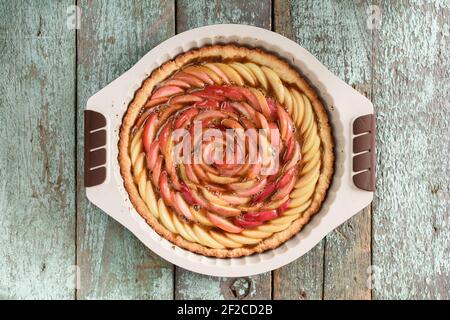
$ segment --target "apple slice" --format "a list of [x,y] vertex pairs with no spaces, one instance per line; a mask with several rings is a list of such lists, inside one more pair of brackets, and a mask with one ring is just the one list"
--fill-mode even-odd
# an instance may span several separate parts
[[208,219],[215,225],[219,228],[225,231],[232,233],[239,233],[243,231],[243,228],[237,226],[232,223],[226,219],[215,214],[208,212],[207,215]]
[[230,204],[235,205],[241,205],[245,204],[250,201],[250,198],[248,197],[243,197],[231,195],[223,194],[220,197],[224,200]]
[[210,203],[207,204],[207,209],[216,213],[222,216],[229,217],[237,216],[241,214],[241,211],[238,209],[232,207],[224,206],[210,202]]
[[163,158],[162,155],[158,155],[157,159],[153,168],[152,174],[152,178],[154,185],[159,185],[159,179],[162,167]]
[[167,96],[163,97],[150,99],[151,100],[147,101],[144,107],[145,108],[151,108],[158,105],[165,103],[169,98],[169,96]]
[[200,196],[196,190],[191,189],[190,192],[192,197],[196,204],[197,204],[205,208],[209,205],[208,204],[206,200],[201,196]]
[[183,216],[189,220],[194,220],[194,218],[187,204],[184,200],[180,193],[176,192],[174,198],[174,203],[178,212],[183,215]]
[[158,122],[157,115],[158,114],[154,114],[150,115],[145,125],[143,133],[143,142],[144,150],[149,153],[151,143],[152,143],[155,136],[155,130]]
[[176,94],[183,93],[184,91],[183,89],[177,86],[166,85],[159,88],[154,92],[150,99],[155,99],[163,97],[172,96]]
[[186,202],[190,205],[193,205],[197,203],[192,195],[191,191],[183,182],[181,185],[181,193]]
[[211,63],[206,63],[204,66],[210,69],[218,75],[220,76],[224,83],[229,85],[230,83],[230,81],[226,74],[219,68],[213,64]]
[[195,66],[190,66],[186,68],[183,71],[194,76],[195,76],[200,79],[204,82],[210,85],[214,85],[214,81],[208,76],[208,74],[201,69]]
[[269,108],[271,116],[272,116],[273,120],[276,120],[278,115],[277,114],[277,106],[276,102],[272,99],[271,98],[267,98],[267,104]]
[[285,168],[287,170],[288,170],[296,165],[297,163],[301,158],[301,151],[299,143],[296,140],[295,143],[293,154],[290,160],[286,163]]
[[170,133],[170,127],[169,123],[165,123],[164,127],[160,132],[158,136],[159,143],[159,147],[162,152],[165,152],[166,148],[167,141]]
[[183,126],[184,123],[190,122],[191,119],[199,113],[199,111],[198,110],[194,108],[190,108],[180,113],[176,120],[175,120],[173,125],[174,129],[177,129]]
[[271,183],[273,184],[268,185],[260,194],[253,199],[252,203],[256,203],[263,202],[275,191],[277,185],[275,183]]
[[241,179],[238,177],[226,177],[218,176],[209,172],[206,173],[211,182],[219,184],[226,184],[235,183]]
[[286,141],[291,137],[292,137],[294,126],[292,121],[288,113],[280,106],[277,107],[277,112],[280,124],[281,137],[282,137],[284,141]]
[[276,95],[277,99],[280,103],[284,103],[284,91],[285,89],[281,80],[277,74],[270,68],[263,66],[262,65],[261,69],[264,73],[266,76],[269,83]]
[[262,190],[265,186],[267,182],[267,179],[265,178],[262,180],[261,180],[258,182],[253,186],[252,187],[245,190],[236,190],[235,192],[238,196],[247,197],[252,196],[256,194]]
[[147,153],[147,169],[151,171],[152,171],[156,163],[157,158],[159,150],[159,145],[158,141],[153,141],[150,146],[149,150]]
[[263,114],[267,119],[271,119],[271,113],[265,97],[263,93],[259,90],[255,88],[250,88],[249,90],[254,94],[258,101],[259,106],[259,110],[254,109],[257,111],[261,111]]
[[186,174],[190,180],[196,184],[199,184],[199,181],[193,169],[191,164],[185,164]]
[[235,191],[244,191],[255,186],[258,182],[259,181],[253,180],[248,180],[248,181],[236,183],[233,183],[228,186],[231,189]]
[[278,214],[276,210],[268,210],[270,211],[250,212],[243,215],[244,220],[253,221],[267,221],[275,218],[279,215]]
[[164,83],[164,85],[177,86],[181,88],[187,89],[191,87],[190,86],[187,82],[180,80],[174,79],[170,79]]
[[283,181],[283,183],[287,183],[282,187],[277,186],[277,190],[276,193],[272,196],[272,200],[278,200],[283,198],[289,194],[292,190],[295,184],[295,182],[294,175],[290,175],[286,180],[288,181]]
[[224,113],[220,111],[216,110],[208,110],[201,113],[194,118],[195,121],[201,121],[205,119],[212,118],[227,118],[227,115]]
[[250,221],[242,219],[243,218],[236,217],[233,221],[235,225],[236,225],[243,228],[253,228],[263,224],[263,221]]
[[163,199],[166,205],[171,205],[172,201],[173,201],[171,192],[170,190],[166,171],[162,171],[159,178],[159,188]]
[[286,162],[291,159],[294,152],[295,146],[295,142],[294,137],[292,137],[287,141],[286,146],[286,148],[283,159],[283,162]]
[[289,204],[289,199],[283,203],[277,210],[279,215],[283,214],[288,208]]
[[198,102],[203,100],[199,97],[191,94],[187,94],[185,95],[179,95],[171,98],[170,101],[171,104],[188,104]]
[[194,87],[200,88],[204,86],[204,82],[200,79],[188,73],[184,72],[179,72],[172,78],[175,79],[180,80],[186,82],[190,85]]
[[205,188],[200,189],[202,190],[203,195],[206,199],[207,200],[213,203],[225,206],[229,204],[224,200],[210,192]]

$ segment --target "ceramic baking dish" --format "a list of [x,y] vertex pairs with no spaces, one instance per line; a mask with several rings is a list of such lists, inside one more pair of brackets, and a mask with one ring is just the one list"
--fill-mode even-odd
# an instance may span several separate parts
[[[372,103],[333,74],[306,50],[296,43],[274,32],[251,26],[225,24],[198,28],[177,35],[165,41],[150,51],[133,67],[88,100],[85,113],[85,185],[88,199],[97,206],[128,229],[151,250],[163,258],[180,267],[199,273],[216,276],[232,277],[253,275],[281,267],[300,257],[311,249],[330,232],[372,202],[375,183],[375,126]],[[325,104],[332,124],[335,143],[335,171],[331,187],[319,213],[294,237],[277,248],[263,253],[240,258],[221,259],[202,256],[179,248],[157,234],[134,209],[124,188],[117,158],[119,131],[122,118],[135,92],[154,69],[183,52],[206,45],[232,43],[249,47],[258,47],[275,54],[287,61],[304,75],[318,91]]]

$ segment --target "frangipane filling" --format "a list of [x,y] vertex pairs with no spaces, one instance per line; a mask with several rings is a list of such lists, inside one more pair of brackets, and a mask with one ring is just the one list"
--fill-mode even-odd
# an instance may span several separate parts
[[276,233],[285,230],[308,209],[320,174],[321,160],[320,152],[321,144],[310,100],[298,89],[282,82],[279,77],[272,69],[249,62],[230,61],[225,63],[215,62],[203,62],[186,66],[158,85],[154,90],[133,127],[129,149],[133,174],[140,195],[150,211],[166,229],[188,241],[216,249],[233,248],[255,245]]

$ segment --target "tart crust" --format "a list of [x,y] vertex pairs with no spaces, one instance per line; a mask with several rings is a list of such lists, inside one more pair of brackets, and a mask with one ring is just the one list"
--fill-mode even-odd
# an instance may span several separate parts
[[[317,93],[301,75],[287,63],[279,58],[258,48],[254,49],[232,45],[214,45],[196,49],[183,53],[154,70],[150,76],[143,81],[142,85],[136,92],[124,116],[120,130],[118,161],[126,190],[132,203],[138,212],[158,234],[180,247],[199,254],[221,258],[232,258],[246,256],[276,248],[298,233],[311,218],[315,214],[320,210],[333,176],[334,156],[333,150],[334,146],[330,125],[327,112]],[[140,195],[132,174],[131,161],[129,153],[130,135],[134,124],[141,110],[147,101],[156,85],[187,64],[195,62],[214,58],[226,60],[244,60],[268,67],[275,71],[283,82],[295,85],[308,97],[312,105],[321,143],[321,163],[320,175],[310,205],[306,211],[286,229],[263,240],[256,245],[239,248],[215,249],[188,241],[166,229],[150,212]]]

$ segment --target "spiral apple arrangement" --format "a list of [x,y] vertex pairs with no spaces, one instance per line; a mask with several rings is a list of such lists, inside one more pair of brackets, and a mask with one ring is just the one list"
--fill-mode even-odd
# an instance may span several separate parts
[[[188,241],[214,249],[237,248],[256,245],[265,239],[288,228],[310,206],[321,167],[320,140],[310,100],[296,87],[283,83],[275,71],[270,68],[249,62],[232,61],[227,63],[209,62],[192,64],[184,67],[162,82],[155,88],[133,127],[129,150],[133,175],[141,197],[151,213],[166,229]],[[230,135],[230,129],[240,133],[255,130],[265,133],[254,136]],[[180,133],[189,147],[180,148]]]

